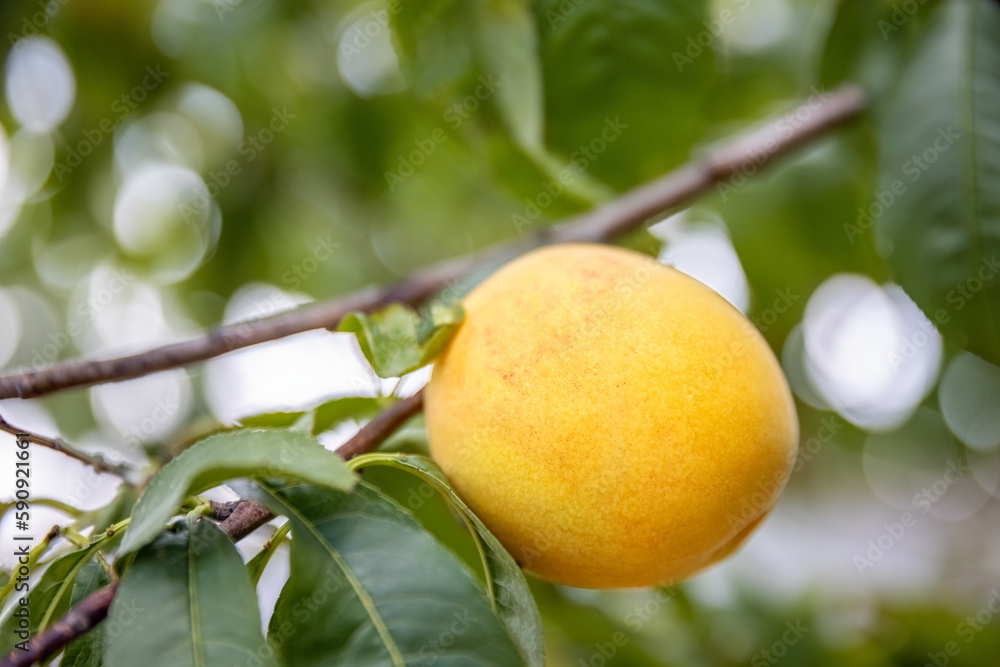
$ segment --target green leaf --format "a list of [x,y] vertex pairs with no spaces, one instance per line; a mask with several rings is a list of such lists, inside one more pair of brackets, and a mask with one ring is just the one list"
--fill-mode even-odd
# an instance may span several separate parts
[[379,451],[385,452],[428,455],[429,451],[426,428],[424,423],[424,418],[421,414],[416,416],[408,425],[397,430],[378,447]]
[[362,352],[379,377],[398,377],[430,363],[444,347],[461,324],[464,313],[459,303],[447,305],[435,301],[423,321],[417,313],[401,304],[394,303],[374,314],[355,313],[349,314],[340,322],[339,331],[355,332]]
[[166,524],[186,496],[201,493],[234,478],[256,476],[276,476],[307,481],[343,490],[352,489],[355,479],[340,457],[320,446],[313,436],[290,430],[242,430],[212,435],[194,444],[161,469],[140,495],[132,514],[132,519],[122,545],[122,553],[132,552],[153,540]]
[[282,429],[289,428],[295,424],[307,412],[301,411],[295,412],[281,412],[267,413],[240,418],[238,423],[244,428],[271,429]]
[[[897,90],[880,114],[882,147],[881,185],[867,208],[880,233],[883,249],[896,273],[895,278],[931,320],[958,344],[996,364],[1000,362],[1000,199],[1000,77],[1000,5],[986,0],[948,0],[936,11],[926,36],[900,77]],[[856,232],[863,232],[871,223],[859,217]]]
[[[673,606],[673,601],[682,595],[677,589],[657,589],[653,591],[643,591],[635,607],[624,617],[609,610],[615,608],[608,604],[604,595],[592,602],[582,604],[576,600],[571,600],[564,588],[538,579],[531,579],[532,594],[553,633],[570,641],[571,645],[600,650],[595,644],[595,638],[636,637],[638,641],[618,642],[612,658],[607,661],[607,667],[622,665],[653,665],[678,666],[690,664],[683,660],[669,660],[673,648],[689,634],[694,635],[694,630],[679,613],[671,618],[670,624],[678,624],[675,632],[665,633],[661,625],[652,630],[646,621],[659,615],[664,607]],[[717,659],[706,664],[724,664],[731,661],[720,654]],[[646,605],[655,610],[652,614],[642,607]],[[637,622],[643,625],[638,633],[635,626]],[[597,659],[590,664],[600,664]],[[584,667],[586,663],[572,667]],[[601,655],[594,651],[593,656]]]
[[484,0],[476,4],[474,26],[483,80],[488,81],[495,90],[493,100],[510,136],[551,183],[556,183],[570,195],[591,205],[609,197],[613,192],[575,164],[551,153],[545,145],[544,92],[535,18],[531,11],[531,3],[520,0]]
[[[546,143],[552,151],[566,156],[592,176],[616,188],[630,187],[658,176],[687,159],[695,142],[704,134],[706,111],[716,78],[715,39],[703,23],[710,19],[706,0],[588,0],[582,3],[543,0],[535,3],[546,104]],[[688,40],[696,40],[703,34],[710,38],[709,47],[690,46]]]
[[[383,407],[384,399],[372,397],[344,397],[330,400],[313,409],[314,420],[312,434],[319,434],[348,419],[363,419],[373,416],[379,409]],[[269,413],[242,418],[240,422],[244,427],[253,428],[288,428],[292,426],[307,413],[302,411],[288,412]]]
[[837,5],[820,60],[819,80],[826,89],[847,81],[863,84],[871,95],[879,95],[894,83],[900,67],[926,29],[928,17],[941,0],[923,0],[903,9],[901,3],[873,2],[869,0],[840,0]]
[[371,417],[384,407],[385,399],[366,397],[348,397],[329,400],[315,409],[315,418],[314,433],[318,434],[331,428],[337,424],[348,419],[360,420]]
[[262,485],[263,499],[275,511],[288,515],[292,524],[291,575],[276,605],[270,628],[272,643],[280,648],[288,663],[298,666],[435,664],[440,665],[521,665],[517,649],[471,573],[416,522],[406,511],[363,482],[350,494],[303,485],[280,488]]
[[521,147],[531,150],[541,149],[543,143],[544,114],[543,90],[535,26],[529,3],[521,0],[483,0],[476,4],[475,28],[484,77],[496,79],[495,101],[509,133]]
[[[84,635],[69,644],[59,665],[67,667],[99,667],[103,664],[104,624],[94,628]],[[95,560],[90,560],[81,569],[76,577],[70,607],[75,606],[85,598],[100,588],[111,583],[103,567]]]
[[294,422],[289,428],[289,430],[311,435],[314,431],[315,423],[315,411],[307,411]]
[[[122,532],[118,531],[112,536],[100,535],[86,547],[60,556],[51,562],[37,581],[32,583],[28,607],[30,615],[29,632],[32,636],[44,630],[60,619],[70,608],[77,576],[96,555],[100,549],[113,546],[120,538]],[[13,633],[17,625],[15,617],[11,616],[6,619],[0,632],[0,651],[8,652],[16,640]]]
[[251,664],[274,667],[273,653],[261,633],[257,601],[246,569],[234,544],[213,522],[201,518],[190,526],[185,522],[179,522],[138,553],[133,564],[127,571],[111,607],[107,624],[118,632],[107,632],[105,658],[108,667],[191,667],[228,667]]
[[516,642],[526,665],[539,666],[545,665],[541,619],[527,582],[520,568],[513,558],[483,523],[460,498],[448,482],[444,474],[434,462],[426,457],[411,455],[397,455],[377,453],[360,456],[352,460],[350,466],[355,470],[374,465],[387,466],[406,471],[418,477],[443,494],[466,523],[480,553],[486,575],[488,594],[496,612],[505,623]]
[[402,69],[416,93],[423,94],[454,82],[468,74],[473,64],[472,51],[467,47],[470,24],[469,7],[454,0],[408,0],[401,11],[391,12],[391,22]]
[[[483,0],[454,7],[451,2],[416,2],[394,17],[394,26],[400,48],[406,54],[422,53],[422,57],[409,61],[404,57],[404,67],[418,92],[424,91],[431,80],[438,86],[463,80],[464,86],[457,89],[487,101],[494,108],[512,144],[509,148],[502,143],[494,145],[490,157],[498,173],[514,168],[519,174],[508,185],[531,197],[536,196],[543,183],[549,183],[570,206],[581,203],[589,207],[611,196],[614,192],[570,160],[552,153],[545,144],[545,115],[544,92],[536,22],[531,3],[524,0]],[[519,155],[507,156],[507,149]]]

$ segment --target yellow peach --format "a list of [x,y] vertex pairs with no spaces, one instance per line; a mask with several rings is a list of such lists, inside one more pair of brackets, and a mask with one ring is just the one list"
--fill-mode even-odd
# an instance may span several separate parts
[[465,298],[466,320],[435,364],[425,395],[425,411],[432,455],[464,499],[526,570],[553,582],[591,589],[673,584],[734,551],[773,506],[791,470],[797,450],[798,426],[793,400],[778,362],[761,334],[722,297],[695,280],[640,253],[604,245],[566,244],[535,250],[505,265]]

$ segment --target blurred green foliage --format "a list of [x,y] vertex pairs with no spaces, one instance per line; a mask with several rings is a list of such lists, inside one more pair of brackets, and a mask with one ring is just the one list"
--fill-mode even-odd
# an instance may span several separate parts
[[[56,320],[29,325],[6,369],[31,367],[38,340],[68,327],[93,267],[106,262],[156,287],[170,307],[173,333],[180,336],[222,321],[228,299],[246,283],[263,282],[319,300],[400,278],[425,263],[468,253],[576,214],[685,162],[710,143],[846,81],[861,82],[873,99],[870,116],[738,186],[703,198],[698,206],[724,220],[750,286],[752,317],[779,354],[803,317],[809,296],[834,273],[851,272],[898,282],[946,334],[947,353],[968,349],[995,363],[1000,359],[1000,283],[989,283],[967,310],[948,299],[1000,245],[1000,164],[998,7],[988,0],[473,0],[395,0],[369,3],[320,0],[166,0],[133,2],[12,0],[0,6],[3,58],[10,59],[17,39],[39,32],[57,41],[71,64],[77,87],[71,112],[52,137],[53,169],[41,189],[22,203],[0,244],[0,285],[27,287],[44,298]],[[852,608],[830,608],[822,595],[790,602],[749,589],[722,608],[686,591],[587,593],[531,582],[545,625],[550,665],[992,665],[1000,649],[997,624],[972,620],[993,593],[956,604],[935,595],[943,576],[909,599],[876,599]],[[186,203],[218,208],[198,223],[208,245],[192,270],[177,279],[164,278],[163,258],[183,245],[191,228],[176,222],[147,248],[127,247],[115,225],[116,192],[136,164],[125,161],[124,130],[146,122],[152,139],[141,150],[198,172],[209,195]],[[953,125],[963,139],[899,206],[889,207],[874,229],[851,230],[916,153]],[[44,399],[66,436],[79,437],[98,426],[86,392]],[[437,497],[415,512],[424,525],[475,567],[474,551]],[[184,107],[193,83],[208,86],[236,106],[239,123],[227,123],[216,105],[208,119]],[[859,478],[866,433],[848,424],[837,434],[835,446]],[[367,471],[369,477],[404,505],[420,487],[396,473]],[[14,155],[16,166],[44,160],[47,148],[26,137]],[[804,496],[828,471],[812,466],[792,482],[791,497]],[[799,403],[803,435],[817,434],[824,407]],[[49,361],[105,351],[72,337]],[[200,388],[188,419],[197,425],[211,417]],[[790,308],[769,322],[763,318],[780,294],[790,295]],[[401,435],[397,447],[410,450],[421,440],[419,429]],[[10,135],[19,124],[7,104],[0,119]],[[567,167],[574,176],[554,193],[559,175]],[[366,403],[348,412],[368,415],[375,406]],[[933,319],[939,308],[949,309],[948,321]],[[288,415],[261,423],[291,425]],[[632,243],[650,250],[648,237]]]

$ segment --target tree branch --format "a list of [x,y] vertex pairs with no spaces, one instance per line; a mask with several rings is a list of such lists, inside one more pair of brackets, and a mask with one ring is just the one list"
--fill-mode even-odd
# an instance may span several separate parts
[[[118,586],[117,582],[96,591],[67,612],[64,617],[29,641],[28,651],[15,650],[0,662],[0,667],[26,667],[54,655],[75,639],[89,632],[106,617]],[[379,414],[335,452],[346,460],[374,449],[411,417],[422,409],[423,399],[422,390],[413,396],[394,404]],[[273,518],[274,514],[263,504],[248,499],[226,502],[211,502],[211,517],[222,521],[219,527],[235,541],[239,541]]]
[[74,607],[45,631],[30,640],[27,651],[14,650],[0,663],[0,667],[26,667],[58,652],[78,637],[88,632],[106,618],[111,603],[119,584],[113,583],[96,591]]
[[847,86],[829,93],[816,95],[784,117],[704,150],[701,156],[666,175],[559,226],[538,231],[527,238],[494,246],[478,257],[471,256],[445,261],[420,270],[396,285],[380,288],[372,287],[326,302],[314,304],[255,321],[219,326],[207,335],[131,355],[112,359],[67,361],[44,369],[0,376],[0,398],[30,398],[72,388],[121,381],[210,359],[230,351],[314,329],[334,329],[345,315],[353,311],[374,311],[395,301],[415,306],[454,283],[471,270],[498,266],[511,258],[542,244],[569,242],[605,242],[642,224],[651,217],[695,199],[738,173],[752,173],[861,114],[866,105],[864,93],[857,86]]
[[111,463],[105,460],[102,456],[87,454],[76,450],[58,438],[54,439],[28,432],[12,425],[0,415],[0,430],[4,431],[13,435],[25,438],[30,442],[55,450],[94,468],[98,472],[113,474],[124,479],[129,470],[123,466]]
[[420,412],[423,406],[423,389],[411,396],[396,403],[383,410],[364,426],[358,432],[336,451],[344,460],[348,460],[358,455],[372,451],[411,417]]
[[221,529],[237,541],[245,537],[274,518],[274,514],[264,505],[256,501],[248,500],[238,500],[234,510],[219,524]]

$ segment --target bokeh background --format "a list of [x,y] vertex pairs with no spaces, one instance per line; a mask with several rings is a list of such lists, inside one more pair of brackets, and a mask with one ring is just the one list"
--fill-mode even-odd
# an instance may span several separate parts
[[[997,209],[971,213],[984,263],[969,263],[935,317],[922,282],[957,271],[908,238],[949,245],[949,205],[927,205],[928,194],[986,179],[1000,161],[972,174],[959,169],[971,139],[950,129],[948,82],[971,83],[986,101],[1000,97],[996,77],[960,63],[963,44],[977,43],[977,62],[1000,63],[1000,44],[975,30],[1000,24],[996,2],[805,0],[536,0],[400,0],[367,2],[236,0],[41,0],[4,2],[0,10],[4,90],[0,134],[0,367],[6,372],[45,367],[60,359],[118,355],[204,332],[217,323],[252,319],[405,276],[415,268],[540,229],[676,167],[716,141],[854,79],[869,89],[873,110],[863,119],[772,167],[716,191],[622,242],[656,255],[714,288],[753,320],[781,359],[799,402],[802,448],[789,488],[771,517],[734,558],[671,591],[593,592],[534,583],[552,665],[994,665],[1000,652],[1000,454],[1000,370],[996,363],[996,303],[988,247],[1000,236]],[[308,409],[334,396],[408,395],[427,379],[426,369],[399,381],[377,379],[350,334],[309,332],[234,353],[194,367],[29,401],[1,401],[0,412],[10,422],[141,467],[151,465],[195,434],[263,412]],[[113,500],[117,483],[57,454],[35,448],[35,495],[91,510]],[[260,583],[262,618],[267,619],[288,564],[277,557]],[[917,121],[940,116],[941,142],[923,144]],[[43,506],[33,521],[40,534],[68,516]],[[358,429],[353,421],[321,436],[332,449]],[[396,439],[422,445],[419,418]],[[553,180],[568,165],[575,177],[556,194]],[[8,470],[14,438],[2,434],[0,454]],[[957,334],[942,325],[977,312]],[[0,525],[0,540],[7,544],[13,530],[8,516]],[[13,495],[10,478],[0,480],[2,500]],[[250,555],[264,539],[240,545]],[[898,177],[906,186],[887,200]]]

